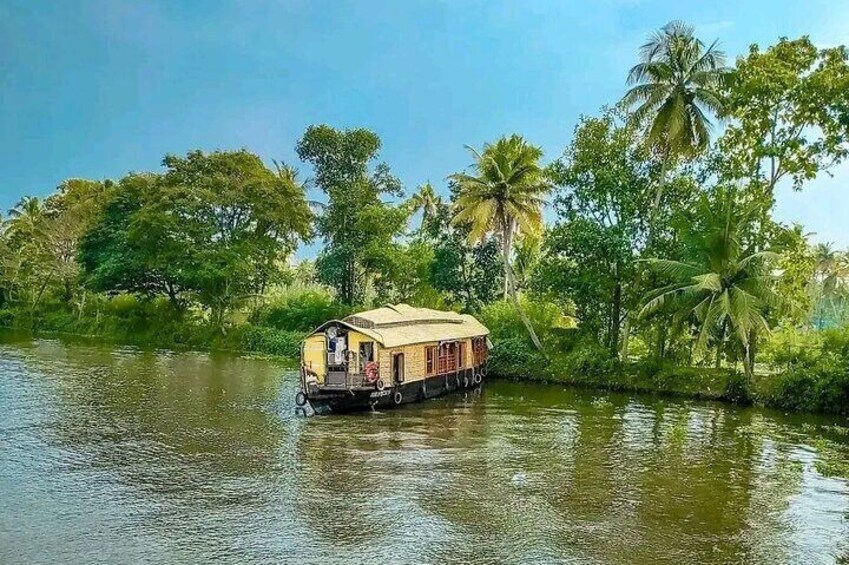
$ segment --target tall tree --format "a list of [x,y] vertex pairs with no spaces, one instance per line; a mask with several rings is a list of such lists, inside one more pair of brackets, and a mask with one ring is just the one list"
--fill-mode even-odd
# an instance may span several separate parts
[[309,126],[297,145],[296,150],[300,158],[313,166],[316,185],[329,199],[316,220],[317,231],[327,244],[318,257],[316,267],[319,279],[336,289],[339,299],[347,304],[354,304],[365,299],[365,290],[376,274],[376,266],[396,235],[402,233],[409,215],[407,208],[391,206],[380,198],[385,195],[399,197],[403,195],[401,184],[385,164],[380,164],[370,171],[369,166],[377,157],[381,144],[379,137],[367,129],[339,130],[326,125]]
[[472,168],[475,174],[458,173],[448,177],[458,184],[459,191],[455,206],[456,214],[453,221],[457,223],[468,222],[471,226],[469,237],[472,241],[480,241],[492,232],[500,240],[505,280],[504,295],[512,299],[536,347],[542,350],[542,345],[518,300],[511,263],[514,240],[518,233],[538,233],[543,227],[542,210],[545,195],[550,191],[551,186],[541,165],[542,151],[539,147],[528,144],[521,136],[513,135],[509,137],[502,137],[493,144],[485,144],[482,153],[469,148],[475,158]]
[[649,259],[649,264],[661,275],[669,278],[673,282],[655,289],[648,294],[640,315],[645,317],[668,307],[674,313],[678,322],[693,321],[697,329],[697,348],[704,349],[712,338],[717,345],[717,361],[724,341],[728,335],[743,347],[744,353],[744,369],[748,378],[752,376],[758,335],[769,330],[766,311],[780,302],[775,290],[775,278],[771,272],[772,261],[778,257],[771,251],[753,251],[747,248],[741,236],[755,211],[751,207],[741,208],[732,197],[725,196],[713,201],[704,196],[696,210],[696,216],[682,229],[688,250],[688,260]]
[[81,254],[89,279],[101,289],[164,292],[177,304],[179,292],[189,291],[207,309],[218,328],[225,330],[225,315],[243,300],[261,291],[300,241],[311,236],[311,216],[302,187],[267,168],[257,156],[243,150],[232,152],[190,152],[184,157],[167,155],[163,162],[167,169],[163,175],[132,175],[122,180],[116,198],[107,208],[100,223],[92,229],[83,246]]
[[810,323],[816,299],[816,282],[815,277],[816,263],[813,251],[808,242],[809,234],[805,233],[801,225],[795,224],[789,228],[781,229],[775,240],[775,248],[780,251],[780,256],[775,264],[775,270],[782,274],[777,284],[776,291],[783,300],[775,313],[778,322],[795,326]]
[[169,235],[179,220],[164,214],[151,214],[150,207],[158,198],[161,180],[160,175],[145,173],[128,175],[118,181],[116,189],[104,206],[102,214],[84,234],[79,245],[78,259],[82,267],[83,281],[86,287],[97,292],[127,292],[145,295],[166,295],[175,307],[181,307],[181,297],[187,285],[182,272],[182,261],[191,250]]
[[9,211],[8,229],[11,233],[29,237],[37,237],[44,229],[44,222],[47,216],[47,212],[43,202],[39,197],[25,196]]
[[36,197],[23,197],[9,213],[9,218],[4,229],[5,234],[7,254],[3,262],[3,269],[8,281],[8,299],[25,302],[29,310],[31,320],[34,324],[36,312],[50,284],[55,280],[56,266],[51,254],[50,237],[50,217],[43,201]]
[[[629,72],[628,83],[633,86],[625,95],[621,103],[634,110],[631,119],[634,125],[642,127],[647,145],[661,154],[667,169],[671,169],[677,159],[690,159],[703,152],[709,146],[711,123],[709,115],[721,113],[723,105],[720,88],[725,74],[725,55],[717,46],[717,41],[706,47],[702,41],[694,36],[694,28],[680,21],[672,21],[650,36],[649,40],[639,49],[640,61]],[[658,209],[664,185],[662,177],[657,184],[653,208]]]
[[77,289],[79,270],[77,258],[81,239],[94,223],[98,221],[105,205],[110,200],[114,184],[108,180],[103,182],[77,178],[63,181],[54,193],[45,200],[45,208],[50,220],[47,226],[48,235],[47,242],[57,278],[60,283],[63,295],[62,301],[71,302]]
[[849,294],[849,252],[845,253],[835,249],[831,243],[822,243],[815,245],[812,252],[814,265],[813,274],[814,321],[817,327],[821,329],[830,323],[839,325],[842,320],[841,311],[845,306],[846,299]]
[[163,162],[167,169],[161,180],[161,189],[149,208],[153,213],[179,218],[172,236],[188,243],[192,250],[189,256],[190,262],[182,264],[187,284],[191,287],[202,304],[208,307],[217,326],[223,329],[224,315],[242,300],[263,290],[270,277],[278,273],[277,265],[291,254],[300,240],[308,240],[311,234],[311,214],[307,205],[303,188],[287,175],[273,174],[256,155],[243,151],[203,153],[195,150],[182,157],[167,155]]
[[458,192],[456,185],[452,185],[451,195],[452,201],[448,203],[438,201],[433,215],[427,217],[417,234],[417,239],[433,247],[434,251],[429,276],[432,286],[446,295],[450,305],[472,312],[478,311],[482,306],[490,302],[497,296],[501,280],[500,273],[502,269],[500,265],[498,243],[492,238],[470,242],[469,237],[470,227],[469,223],[452,223],[452,208]]
[[[547,234],[546,249],[535,285],[550,294],[570,296],[574,302],[582,331],[592,334],[608,346],[612,354],[616,354],[620,341],[620,330],[629,312],[636,308],[639,297],[644,291],[645,277],[638,272],[636,261],[644,254],[652,221],[668,222],[670,213],[692,201],[693,185],[685,179],[676,179],[663,194],[662,214],[651,214],[652,189],[662,167],[656,154],[646,148],[633,125],[625,121],[620,111],[605,109],[600,117],[583,118],[575,129],[573,140],[562,156],[551,165],[551,178],[558,188],[554,199],[557,221]],[[661,238],[655,238],[651,252],[668,252]]]
[[529,289],[535,276],[542,257],[542,247],[544,238],[542,233],[532,233],[523,233],[518,237],[514,245],[513,269],[516,288],[521,291]]
[[726,82],[724,111],[729,123],[718,144],[719,174],[729,181],[745,181],[752,194],[751,199],[764,199],[769,207],[773,204],[775,187],[786,178],[799,191],[806,182],[844,160],[849,154],[849,70],[846,47],[819,49],[806,37],[795,40],[781,39],[778,43],[763,51],[756,45],[752,45],[747,55],[738,59],[736,66]]

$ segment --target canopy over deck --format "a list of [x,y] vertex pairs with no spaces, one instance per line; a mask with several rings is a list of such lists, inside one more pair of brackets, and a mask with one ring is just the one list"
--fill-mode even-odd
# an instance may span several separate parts
[[349,316],[342,320],[330,321],[317,328],[315,332],[320,332],[330,325],[339,324],[372,337],[386,348],[390,348],[421,343],[457,340],[489,335],[488,329],[470,315],[412,307],[405,304],[389,305]]

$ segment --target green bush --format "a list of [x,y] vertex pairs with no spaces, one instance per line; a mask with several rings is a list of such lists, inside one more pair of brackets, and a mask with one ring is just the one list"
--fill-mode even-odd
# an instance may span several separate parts
[[[478,318],[490,331],[493,340],[510,339],[523,339],[533,348],[528,332],[521,319],[513,302],[509,300],[500,300],[484,306],[478,314]],[[531,300],[524,296],[520,298],[522,307],[542,342],[552,342],[557,336],[559,330],[566,325],[567,321],[559,307],[554,303],[545,301]]]
[[823,354],[832,356],[845,361],[849,359],[849,327],[836,329],[828,329],[821,332],[823,337],[822,350]]
[[761,399],[765,404],[785,409],[819,412],[849,413],[849,373],[846,367],[826,369],[824,366],[816,369],[804,368],[794,368],[770,377],[770,382],[763,389]]
[[260,309],[253,320],[256,325],[273,327],[279,330],[286,330],[309,331],[329,320],[343,318],[351,313],[351,308],[334,301],[330,294],[322,290],[308,289],[306,290],[292,291],[279,297]]
[[719,369],[707,367],[692,367],[680,366],[673,363],[659,364],[655,360],[648,363],[639,363],[635,368],[638,376],[636,390],[651,390],[701,398],[724,400],[736,403],[746,404],[751,402],[751,395],[748,381],[743,373],[729,369]]
[[300,343],[306,335],[302,332],[296,331],[278,330],[274,328],[249,325],[239,328],[239,348],[244,350],[283,356],[295,359],[300,357]]
[[516,337],[495,340],[489,356],[489,369],[494,375],[506,378],[540,378],[548,362],[534,347],[528,340]]
[[558,369],[577,377],[587,377],[600,378],[608,376],[620,369],[620,364],[616,358],[612,357],[608,349],[594,341],[585,340],[579,343],[570,351],[558,359],[561,365]]
[[125,319],[133,317],[138,315],[140,310],[146,310],[146,306],[153,301],[143,301],[134,295],[130,294],[120,294],[112,297],[104,304],[104,314],[114,316]]
[[0,327],[8,327],[12,326],[15,316],[13,311],[9,309],[0,309]]
[[772,366],[786,368],[814,363],[821,354],[823,343],[824,332],[796,328],[791,326],[783,326],[771,332],[762,348],[760,360]]
[[770,361],[785,370],[761,379],[759,389],[762,403],[786,409],[849,414],[849,327],[816,332],[812,331],[792,333],[786,329],[771,338],[770,342],[776,351],[771,353]]

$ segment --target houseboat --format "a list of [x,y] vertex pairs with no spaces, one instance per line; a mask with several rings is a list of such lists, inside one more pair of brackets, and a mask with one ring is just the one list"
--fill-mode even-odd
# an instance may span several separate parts
[[473,317],[468,315],[397,304],[355,314],[341,320],[328,321],[319,327],[303,341],[301,348],[300,390],[295,399],[298,406],[309,404],[317,414],[391,407],[432,398],[450,392],[469,389],[480,385],[487,373],[486,365],[489,348],[488,329]]

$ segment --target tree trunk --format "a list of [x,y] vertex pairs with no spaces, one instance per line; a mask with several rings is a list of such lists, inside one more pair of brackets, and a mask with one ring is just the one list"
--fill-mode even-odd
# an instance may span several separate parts
[[533,343],[538,350],[542,351],[543,347],[531,323],[522,308],[515,290],[510,262],[510,253],[512,246],[512,235],[513,229],[509,224],[505,223],[502,238],[502,251],[504,263],[505,277],[505,286],[507,293],[512,299],[517,310],[518,315],[525,326]]
[[507,273],[509,268],[510,254],[512,250],[512,237],[510,237],[508,242],[502,245],[502,251],[505,273],[504,279],[503,296],[505,300],[510,296],[511,288]]
[[749,384],[751,384],[753,378],[756,350],[756,340],[757,338],[755,330],[750,330],[745,347],[743,363],[745,375]]
[[721,360],[722,348],[725,341],[725,337],[727,329],[727,319],[724,319],[721,326],[721,329],[717,345],[717,349],[715,367],[717,369],[721,368]]
[[165,283],[166,290],[169,300],[172,305],[178,312],[181,310],[180,305],[178,298],[178,294],[173,284],[169,282]]
[[355,258],[352,257],[349,264],[348,299],[348,304],[353,305],[356,299],[356,263]]
[[31,319],[30,322],[34,327],[35,312],[38,307],[40,303],[46,288],[53,276],[53,271],[46,277],[37,294],[31,306],[30,311],[30,315]]
[[628,360],[629,350],[630,324],[631,317],[630,314],[626,314],[623,327],[622,334],[623,335],[622,340],[620,352],[620,356],[621,360],[626,361]]
[[665,356],[665,352],[667,332],[667,326],[662,319],[659,323],[657,337],[657,345],[658,359],[663,359]]
[[656,225],[657,217],[666,183],[666,176],[671,166],[671,157],[667,152],[663,157],[660,175],[653,199],[649,217],[649,223],[646,247],[650,248],[652,245],[656,236]]
[[82,321],[83,314],[86,304],[87,292],[85,288],[83,288],[80,302],[78,310],[78,321]]
[[609,333],[609,340],[608,342],[611,355],[616,356],[619,349],[619,343],[621,308],[621,302],[622,288],[621,283],[617,281],[615,284],[614,289],[611,306]]
[[744,354],[743,363],[744,373],[748,382],[751,382],[752,378],[753,370],[753,364],[751,358],[751,352],[752,346],[750,343],[746,343],[744,349]]

